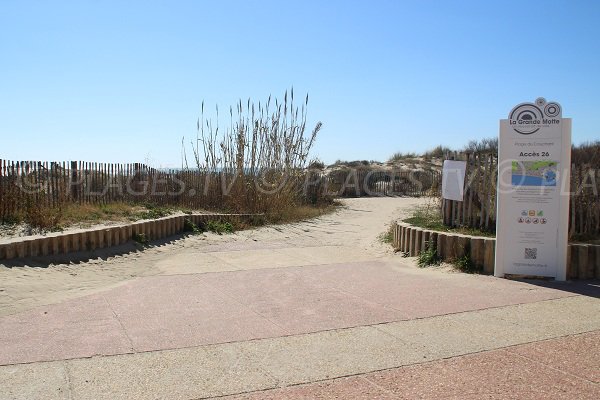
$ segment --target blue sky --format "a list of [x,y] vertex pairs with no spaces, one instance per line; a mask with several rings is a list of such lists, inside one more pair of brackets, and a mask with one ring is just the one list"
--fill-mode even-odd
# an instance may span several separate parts
[[600,1],[296,1],[24,1],[0,0],[0,158],[15,160],[82,160],[102,162],[136,162],[148,159],[154,166],[177,166],[181,164],[181,137],[193,138],[202,100],[210,110],[217,104],[224,111],[240,98],[264,101],[270,94],[281,97],[292,84],[297,94],[309,93],[309,122],[323,121],[323,127],[313,154],[329,163],[339,159],[386,159],[395,151],[423,151],[440,144],[459,148],[472,139],[497,136],[499,118],[504,118],[515,104],[542,96],[562,103],[564,115],[573,118],[573,141],[600,140]]

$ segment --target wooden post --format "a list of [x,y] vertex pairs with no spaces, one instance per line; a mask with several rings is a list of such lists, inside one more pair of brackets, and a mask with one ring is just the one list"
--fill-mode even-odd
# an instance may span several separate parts
[[581,244],[577,245],[577,249],[578,255],[577,253],[578,263],[578,278],[583,279],[592,278],[592,276],[588,276],[588,269],[590,265],[588,255],[588,245]]
[[495,239],[491,238],[485,238],[484,241],[484,257],[483,272],[489,274],[493,274],[495,265]]
[[75,161],[71,161],[71,197],[73,202],[77,202],[78,200],[78,190],[79,184],[78,177],[77,162]]
[[595,277],[596,279],[600,279],[600,245],[595,245],[594,247],[593,245],[594,257],[595,273]]

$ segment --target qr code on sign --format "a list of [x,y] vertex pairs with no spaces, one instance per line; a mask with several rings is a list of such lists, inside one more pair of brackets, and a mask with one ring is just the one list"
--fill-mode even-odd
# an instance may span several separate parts
[[537,259],[537,248],[525,248],[525,252],[524,257],[526,259]]

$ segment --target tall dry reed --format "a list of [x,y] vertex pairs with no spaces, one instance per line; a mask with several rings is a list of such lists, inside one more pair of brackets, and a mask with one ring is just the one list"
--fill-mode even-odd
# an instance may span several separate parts
[[191,143],[194,164],[189,165],[185,147],[183,153],[184,170],[195,169],[205,176],[203,187],[199,189],[208,207],[223,209],[233,212],[254,212],[273,213],[302,204],[306,201],[304,186],[310,151],[322,126],[320,121],[310,130],[307,129],[307,117],[308,95],[303,98],[299,106],[295,104],[294,88],[284,94],[283,101],[269,97],[266,102],[256,104],[249,99],[245,102],[239,101],[235,107],[229,107],[229,125],[223,128],[219,124],[219,110],[217,105],[215,121],[205,117],[204,101],[201,108],[201,115],[197,122],[197,136]]

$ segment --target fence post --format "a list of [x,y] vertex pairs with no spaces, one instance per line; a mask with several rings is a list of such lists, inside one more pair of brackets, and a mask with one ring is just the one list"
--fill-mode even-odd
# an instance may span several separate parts
[[77,161],[71,161],[71,196],[74,202],[78,200],[78,189],[79,183],[78,178]]

